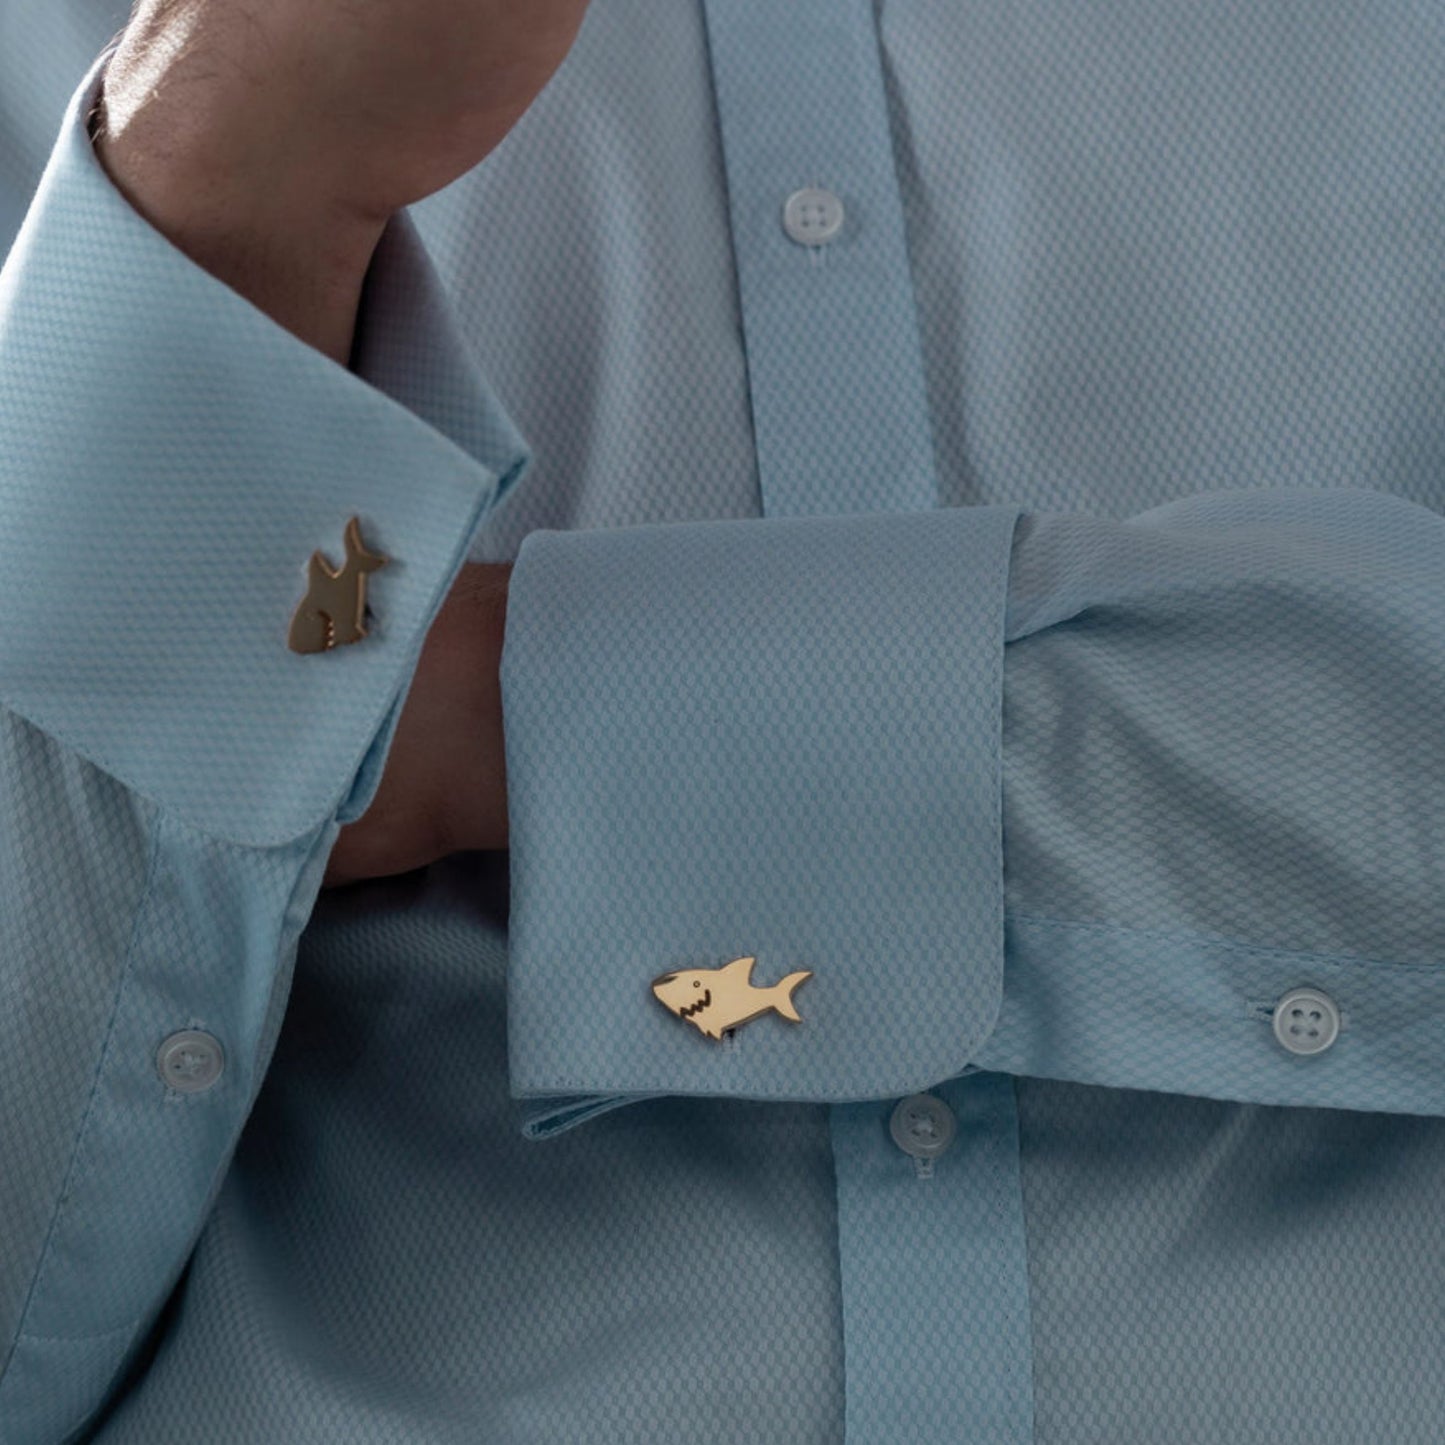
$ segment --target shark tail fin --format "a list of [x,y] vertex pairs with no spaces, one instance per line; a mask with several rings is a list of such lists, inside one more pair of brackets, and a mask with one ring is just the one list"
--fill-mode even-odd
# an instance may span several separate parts
[[360,535],[358,517],[353,516],[349,521],[345,530],[344,537],[347,554],[347,564],[362,572],[370,572],[378,569],[385,564],[388,559],[380,554],[368,550]]
[[788,1020],[795,1022],[802,1021],[792,1001],[792,993],[801,983],[813,976],[811,970],[804,970],[787,975],[775,986],[773,991],[776,995],[774,1007],[778,1013]]

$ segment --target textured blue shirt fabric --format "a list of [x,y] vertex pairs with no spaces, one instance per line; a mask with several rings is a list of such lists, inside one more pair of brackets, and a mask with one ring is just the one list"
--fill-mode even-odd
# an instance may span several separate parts
[[[470,175],[392,220],[372,262],[349,371],[307,348],[164,241],[109,183],[85,129],[125,7],[23,0],[0,16],[0,389],[0,841],[0,1442],[482,1442],[1438,1442],[1445,1433],[1445,973],[1440,834],[1445,811],[1445,428],[1445,16],[1407,3],[1241,6],[594,0],[573,52],[513,133]],[[502,672],[511,848],[320,895],[329,846],[372,799],[426,632],[463,560],[514,560]],[[285,646],[313,549],[337,561],[350,515],[390,563],[370,578],[371,635],[321,656]],[[804,969],[796,1024],[771,1012],[716,1042],[657,1005],[652,980],[745,955],[760,987]],[[1327,997],[1340,1029],[1324,1050],[1292,1052],[1282,998],[1303,987]],[[784,207],[804,187],[833,193],[843,228],[821,246],[790,238]],[[208,1088],[178,1088],[157,1063],[193,1031],[220,1072]],[[905,1150],[908,1101],[955,1134],[933,1158]]]

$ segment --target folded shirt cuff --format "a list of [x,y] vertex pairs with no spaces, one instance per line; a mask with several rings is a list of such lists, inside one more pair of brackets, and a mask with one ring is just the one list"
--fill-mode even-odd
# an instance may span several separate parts
[[[660,1093],[835,1102],[904,1094],[960,1073],[996,1023],[1002,988],[1001,685],[1008,569],[1016,506],[984,506],[919,512],[693,522],[527,535],[512,572],[502,669],[511,855],[509,1066],[513,1097],[556,1096],[527,1121],[536,1136],[632,1097]],[[705,1010],[682,1012],[666,974],[715,995]],[[744,983],[715,971],[749,957]],[[726,1030],[741,1001],[763,1012]]]
[[[97,161],[86,127],[114,41],[73,96],[58,140],[0,281],[0,574],[7,578],[7,619],[0,636],[0,702],[193,827],[242,845],[269,846],[297,838],[343,809],[343,820],[365,810],[423,642],[485,513],[524,475],[531,454],[455,332],[439,281],[406,213],[394,217],[373,257],[352,373],[305,344],[183,254],[133,209]],[[368,579],[366,639],[311,655],[290,650],[287,636],[314,550],[341,566],[347,520],[356,515],[366,547],[388,558]]]

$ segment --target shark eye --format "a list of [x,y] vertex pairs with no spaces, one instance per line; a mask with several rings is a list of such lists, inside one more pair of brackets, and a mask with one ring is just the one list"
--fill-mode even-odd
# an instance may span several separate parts
[[696,988],[701,987],[701,981],[696,979],[694,981],[694,987]]

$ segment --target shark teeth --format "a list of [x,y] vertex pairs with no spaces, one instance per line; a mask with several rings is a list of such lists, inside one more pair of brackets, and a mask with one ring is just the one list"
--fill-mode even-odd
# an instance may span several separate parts
[[710,1006],[711,1000],[710,990],[706,990],[702,998],[695,1004],[681,1008],[680,1017],[689,1018],[696,1013]]

